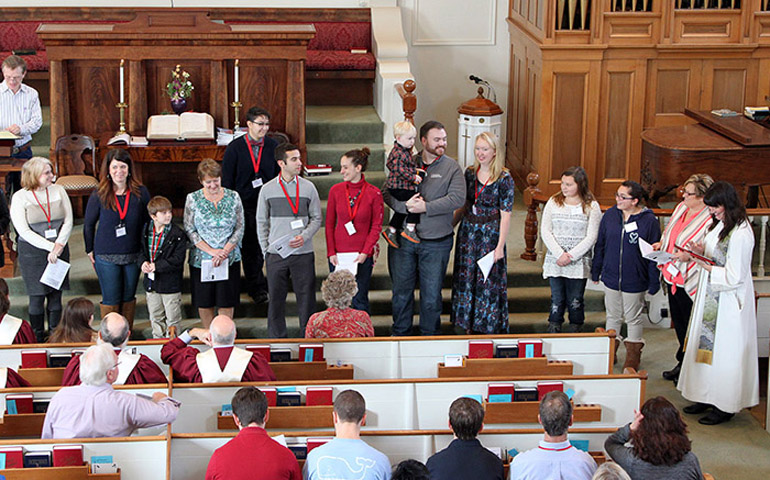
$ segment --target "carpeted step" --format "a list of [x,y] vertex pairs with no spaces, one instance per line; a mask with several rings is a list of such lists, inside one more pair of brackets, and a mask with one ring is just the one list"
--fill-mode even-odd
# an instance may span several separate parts
[[365,146],[369,148],[371,152],[366,173],[367,177],[370,172],[379,171],[384,171],[384,167],[386,158],[384,146],[380,143],[375,143],[366,145],[358,144],[308,144],[307,147],[309,164],[328,164],[332,165],[335,172],[340,171],[340,159],[343,154],[354,149],[359,149]]
[[354,144],[358,145],[371,144],[382,144],[383,124],[373,106],[353,106],[337,107],[307,106],[306,111],[306,144]]

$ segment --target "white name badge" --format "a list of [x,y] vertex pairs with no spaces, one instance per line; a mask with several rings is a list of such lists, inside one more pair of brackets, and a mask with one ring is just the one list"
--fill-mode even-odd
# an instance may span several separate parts
[[253,188],[258,188],[262,186],[263,185],[263,181],[261,178],[257,178],[253,180],[252,183]]
[[355,226],[354,225],[352,221],[348,221],[344,226],[346,229],[348,234],[350,235],[354,235],[356,232]]
[[637,230],[637,224],[634,220],[634,222],[626,223],[624,226],[626,234]]
[[669,274],[673,277],[676,277],[680,272],[678,268],[676,267],[671,263],[669,263],[668,267],[667,265],[667,270]]
[[155,273],[153,272],[149,272],[148,274],[147,272],[147,277],[150,281],[154,281],[155,279]]
[[45,229],[44,235],[45,239],[55,239],[57,236],[56,230],[54,229],[47,229],[46,231]]
[[303,220],[302,219],[298,219],[296,220],[291,222],[290,225],[292,229],[299,229],[303,228],[304,224]]
[[472,211],[473,215],[477,215],[477,209],[475,205],[472,206]]
[[123,225],[118,225],[117,227],[116,225],[115,231],[116,237],[121,237],[126,235],[126,227]]

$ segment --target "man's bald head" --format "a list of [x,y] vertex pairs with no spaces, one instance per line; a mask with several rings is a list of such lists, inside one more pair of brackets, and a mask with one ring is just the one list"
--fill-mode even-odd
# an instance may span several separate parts
[[218,315],[213,319],[209,329],[211,335],[212,345],[233,345],[236,335],[236,327],[234,321],[229,317],[225,315]]
[[102,320],[99,336],[104,343],[109,343],[116,348],[123,348],[127,342],[130,335],[129,323],[125,317],[116,312],[110,312]]

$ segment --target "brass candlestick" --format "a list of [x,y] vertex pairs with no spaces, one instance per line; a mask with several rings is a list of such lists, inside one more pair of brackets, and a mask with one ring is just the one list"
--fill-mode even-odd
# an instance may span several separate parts
[[116,135],[118,135],[126,133],[125,125],[125,109],[127,108],[128,104],[124,102],[121,102],[115,105],[120,111],[120,118],[119,129]]
[[230,106],[234,108],[234,110],[235,118],[233,131],[234,133],[238,130],[239,126],[239,113],[242,106],[242,103],[239,101],[235,101],[230,104]]

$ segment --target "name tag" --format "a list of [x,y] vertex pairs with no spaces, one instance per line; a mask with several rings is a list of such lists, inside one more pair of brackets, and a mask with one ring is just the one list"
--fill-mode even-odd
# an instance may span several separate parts
[[303,228],[304,224],[303,220],[302,219],[298,219],[296,220],[291,222],[290,225],[292,229],[299,229]]
[[354,225],[352,221],[348,221],[344,226],[346,229],[348,234],[350,235],[354,235],[356,232],[355,226]]
[[625,231],[627,233],[629,233],[637,230],[637,224],[634,220],[634,222],[631,222],[624,225]]
[[253,188],[258,188],[262,186],[263,185],[263,181],[261,178],[257,178],[253,180],[252,183]]
[[678,268],[676,267],[671,263],[669,263],[667,267],[667,270],[669,274],[671,274],[672,277],[676,277],[680,272]]
[[45,229],[44,235],[45,239],[54,239],[57,237],[57,233],[55,229],[47,229],[46,231]]
[[473,215],[477,215],[477,209],[475,205],[472,206],[472,211]]
[[149,272],[148,274],[147,272],[147,277],[150,281],[154,281],[155,277],[155,272]]
[[116,225],[115,231],[116,237],[121,237],[126,235],[126,229],[125,225],[118,225],[117,227]]

